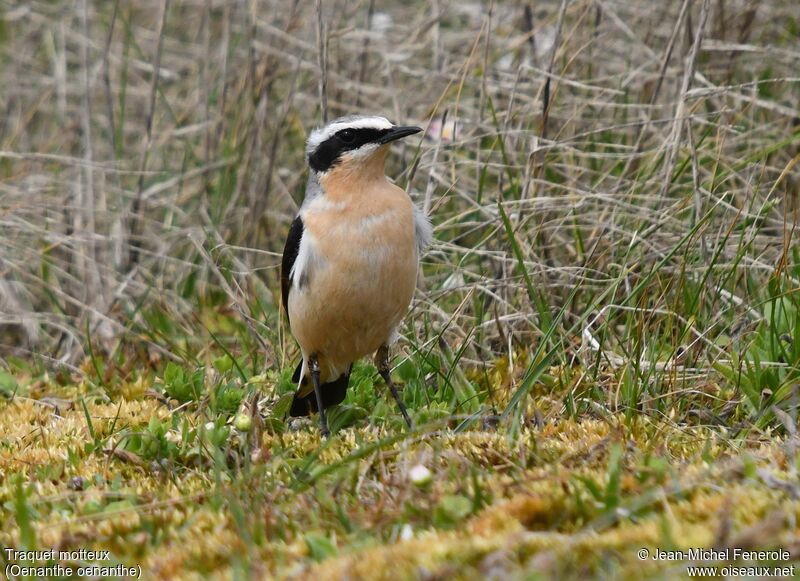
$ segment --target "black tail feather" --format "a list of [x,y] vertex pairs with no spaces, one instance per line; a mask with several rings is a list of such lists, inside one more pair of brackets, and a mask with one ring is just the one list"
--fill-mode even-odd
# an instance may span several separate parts
[[[320,385],[324,409],[340,403],[345,399],[350,375],[352,367],[344,374],[337,379]],[[295,394],[289,413],[290,417],[298,417],[307,416],[318,411],[316,396],[313,390],[305,396],[301,397]],[[300,378],[302,367],[302,360],[293,374],[293,381],[298,382],[298,387],[308,381],[312,380],[308,377]]]

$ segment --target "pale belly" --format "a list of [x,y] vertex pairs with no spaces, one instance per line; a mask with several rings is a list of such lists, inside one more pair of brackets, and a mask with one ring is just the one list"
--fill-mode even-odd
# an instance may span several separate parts
[[417,255],[412,222],[404,220],[392,220],[360,232],[352,228],[334,228],[315,237],[315,246],[320,260],[309,274],[308,284],[302,288],[293,287],[289,297],[288,306],[292,332],[298,342],[305,357],[318,355],[323,382],[346,372],[351,363],[374,352],[387,343],[407,312],[416,285]]

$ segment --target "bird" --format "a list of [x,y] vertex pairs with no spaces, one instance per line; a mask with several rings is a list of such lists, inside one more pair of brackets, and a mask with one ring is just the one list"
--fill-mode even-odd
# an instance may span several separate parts
[[324,409],[344,401],[353,363],[374,353],[374,362],[411,430],[412,422],[391,378],[389,359],[390,347],[398,336],[398,329],[408,310],[415,291],[421,254],[432,238],[432,228],[427,218],[405,191],[388,179],[385,173],[385,161],[392,142],[422,132],[421,127],[396,125],[383,116],[353,115],[339,118],[311,132],[307,140],[305,154],[309,172],[304,200],[288,232],[280,268],[282,301],[291,331],[303,355],[292,377],[297,386],[289,412],[292,417],[308,416],[317,412],[321,436],[328,438],[330,434]]

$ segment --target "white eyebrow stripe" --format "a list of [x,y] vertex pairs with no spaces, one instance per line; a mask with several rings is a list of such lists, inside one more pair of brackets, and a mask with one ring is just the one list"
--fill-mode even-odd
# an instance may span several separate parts
[[390,129],[394,125],[383,117],[366,117],[351,121],[335,122],[329,125],[323,132],[330,136],[341,130],[347,128],[359,129],[362,128],[385,129]]
[[346,121],[334,122],[323,128],[313,131],[309,137],[307,147],[308,152],[315,150],[320,144],[328,139],[341,130],[349,128],[356,129],[362,129],[366,128],[382,130],[390,129],[394,126],[388,119],[378,116],[372,117],[363,117]]

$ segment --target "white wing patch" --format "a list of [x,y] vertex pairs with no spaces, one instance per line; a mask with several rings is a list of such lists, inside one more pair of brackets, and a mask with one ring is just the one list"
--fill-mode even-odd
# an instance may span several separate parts
[[292,284],[294,290],[302,291],[309,283],[310,276],[315,268],[319,265],[321,258],[316,250],[316,242],[308,229],[305,229],[302,236],[297,257],[290,273]]
[[427,216],[414,204],[414,216],[415,234],[418,252],[420,256],[423,251],[431,242],[433,238],[433,233],[431,224]]

